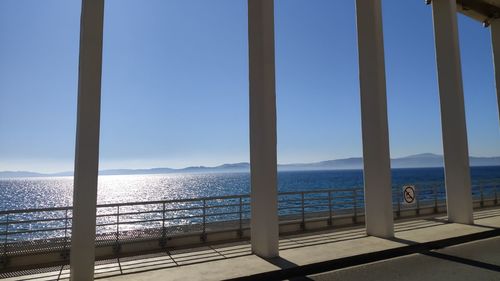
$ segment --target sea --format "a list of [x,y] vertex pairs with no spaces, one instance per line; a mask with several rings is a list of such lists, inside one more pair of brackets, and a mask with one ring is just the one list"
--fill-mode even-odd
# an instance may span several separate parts
[[[108,175],[99,177],[98,186],[98,204],[139,202],[233,195],[250,194],[250,173],[210,173],[182,174],[140,175]],[[63,207],[72,205],[73,177],[40,177],[38,178],[20,178],[0,179],[0,211],[23,209]],[[363,186],[363,170],[324,170],[322,171],[279,171],[278,176],[278,188],[279,192],[316,190],[321,189],[343,189]],[[428,186],[435,185],[444,192],[444,168],[412,168],[410,169],[392,169],[392,180],[393,188],[397,189],[407,184],[419,186]],[[495,182],[500,184],[500,166],[491,167],[471,167],[471,178],[474,186],[484,182]]]

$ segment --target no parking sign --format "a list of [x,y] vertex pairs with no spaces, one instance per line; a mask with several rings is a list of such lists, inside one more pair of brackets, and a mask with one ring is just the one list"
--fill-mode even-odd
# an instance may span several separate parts
[[402,187],[403,195],[403,203],[409,205],[414,204],[416,201],[416,197],[415,186],[411,185],[406,185]]

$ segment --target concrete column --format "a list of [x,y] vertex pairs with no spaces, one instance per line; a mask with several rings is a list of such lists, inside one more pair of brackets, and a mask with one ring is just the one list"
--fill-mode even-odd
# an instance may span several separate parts
[[71,281],[84,281],[93,280],[94,274],[96,215],[97,188],[99,153],[100,110],[102,51],[104,0],[82,0],[82,6],[80,40],[77,122],[73,205],[73,217],[70,262]]
[[432,4],[437,65],[441,113],[443,148],[444,152],[445,180],[447,197],[448,219],[452,222],[471,224],[473,220],[473,212],[471,188],[466,123],[462,79],[460,55],[458,36],[457,13],[456,1],[447,0],[433,0]]
[[359,74],[361,101],[363,152],[364,176],[366,229],[368,235],[389,238],[394,236],[393,223],[392,194],[389,145],[387,108],[384,51],[381,4],[380,0],[356,0],[359,65]]
[[275,76],[274,31],[274,0],[248,0],[249,55],[249,84],[250,106],[250,157],[251,179],[251,237],[252,249],[255,254],[268,258],[278,256],[279,231],[278,226],[277,191],[277,150]]
[[493,55],[494,63],[494,67],[496,86],[497,98],[498,106],[499,120],[500,118],[500,19],[495,19],[497,20],[492,21],[490,26],[491,30],[491,36]]

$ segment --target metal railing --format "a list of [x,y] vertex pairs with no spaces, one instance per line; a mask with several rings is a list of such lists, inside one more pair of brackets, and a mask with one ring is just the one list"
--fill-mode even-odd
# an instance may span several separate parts
[[[402,186],[393,187],[393,206],[396,218],[400,217],[402,210],[415,210],[416,214],[419,215],[421,209],[426,208],[433,208],[433,212],[437,213],[440,207],[446,207],[446,194],[445,187],[443,182],[425,182],[427,183],[414,185],[416,193],[415,202],[414,204],[404,204],[402,197]],[[500,182],[495,180],[496,181],[480,181],[475,183],[471,186],[473,202],[479,203],[479,207],[484,207],[486,201],[493,201],[493,205],[498,205],[498,197],[500,194]]]
[[305,229],[306,221],[316,217],[327,217],[329,225],[332,225],[334,217],[347,214],[352,215],[353,222],[356,223],[358,216],[363,209],[364,202],[363,189],[359,188],[343,189],[315,190],[296,192],[281,192],[278,196],[278,209],[281,221],[295,220],[299,219],[301,222],[301,229]]
[[[249,228],[250,210],[250,195],[245,195],[224,196],[174,200],[109,204],[97,205],[96,226],[96,246],[112,246],[114,251],[119,252],[122,244],[136,241],[157,239],[160,247],[166,247],[169,238],[181,235],[199,235],[201,242],[206,241],[207,233],[220,231],[235,230],[241,238],[244,230]],[[71,239],[72,207],[0,211],[0,237],[1,241],[0,259],[10,255],[23,255],[42,252],[60,252],[64,258],[68,258]],[[278,212],[282,223],[291,221],[300,222],[300,229],[306,229],[306,221],[319,218],[326,219],[330,226],[337,217],[351,217],[353,223],[357,223],[359,218],[364,215],[364,193],[361,187],[345,189],[332,189],[286,192],[280,192],[278,196]],[[408,206],[401,204],[401,186],[393,187],[393,206],[396,218],[400,216],[403,210],[415,209],[417,216],[422,208],[434,208],[434,212],[438,213],[438,208],[445,205],[445,193],[443,183],[416,184],[416,204]],[[490,200],[497,204],[500,186],[500,182],[485,182],[473,185],[472,192],[473,199],[483,207],[485,201]]]

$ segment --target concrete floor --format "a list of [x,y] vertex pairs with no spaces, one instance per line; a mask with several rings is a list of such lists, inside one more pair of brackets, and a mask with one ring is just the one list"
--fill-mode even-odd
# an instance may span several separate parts
[[[390,280],[394,278],[401,280],[426,280],[424,273],[432,277],[438,276],[441,278],[431,280],[455,280],[456,276],[472,276],[477,280],[500,280],[499,271],[491,270],[500,267],[500,238],[488,239],[421,254],[416,254],[390,259],[379,253],[398,250],[435,241],[488,233],[494,230],[500,229],[500,208],[491,208],[475,212],[475,225],[449,224],[444,216],[421,218],[396,222],[395,228],[396,237],[390,240],[367,236],[363,227],[309,233],[280,237],[280,258],[272,260],[265,260],[251,254],[249,242],[244,242],[182,250],[96,262],[96,278],[109,281],[148,280],[218,280],[235,278],[260,279],[279,279],[281,273],[309,267],[327,262],[333,262],[335,267],[344,269],[300,278],[304,280],[330,280],[340,278],[339,280]],[[62,267],[0,275],[0,279],[41,281],[50,280],[69,280],[69,267]],[[375,252],[376,259],[386,259],[385,261],[370,263],[365,259],[354,259],[348,264],[335,262],[367,255]],[[365,265],[350,267],[352,262]],[[302,275],[295,271],[293,276]],[[418,279],[404,279],[405,276]],[[278,275],[265,276],[269,273]]]
[[293,278],[292,281],[307,280],[325,281],[330,280],[356,281],[358,280],[369,281],[383,280],[386,281],[396,280],[401,281],[417,281],[424,280],[431,281],[452,280],[456,281],[483,280],[500,281],[500,238],[498,237],[463,244],[425,253],[406,256],[343,269],[309,276],[300,278]]

